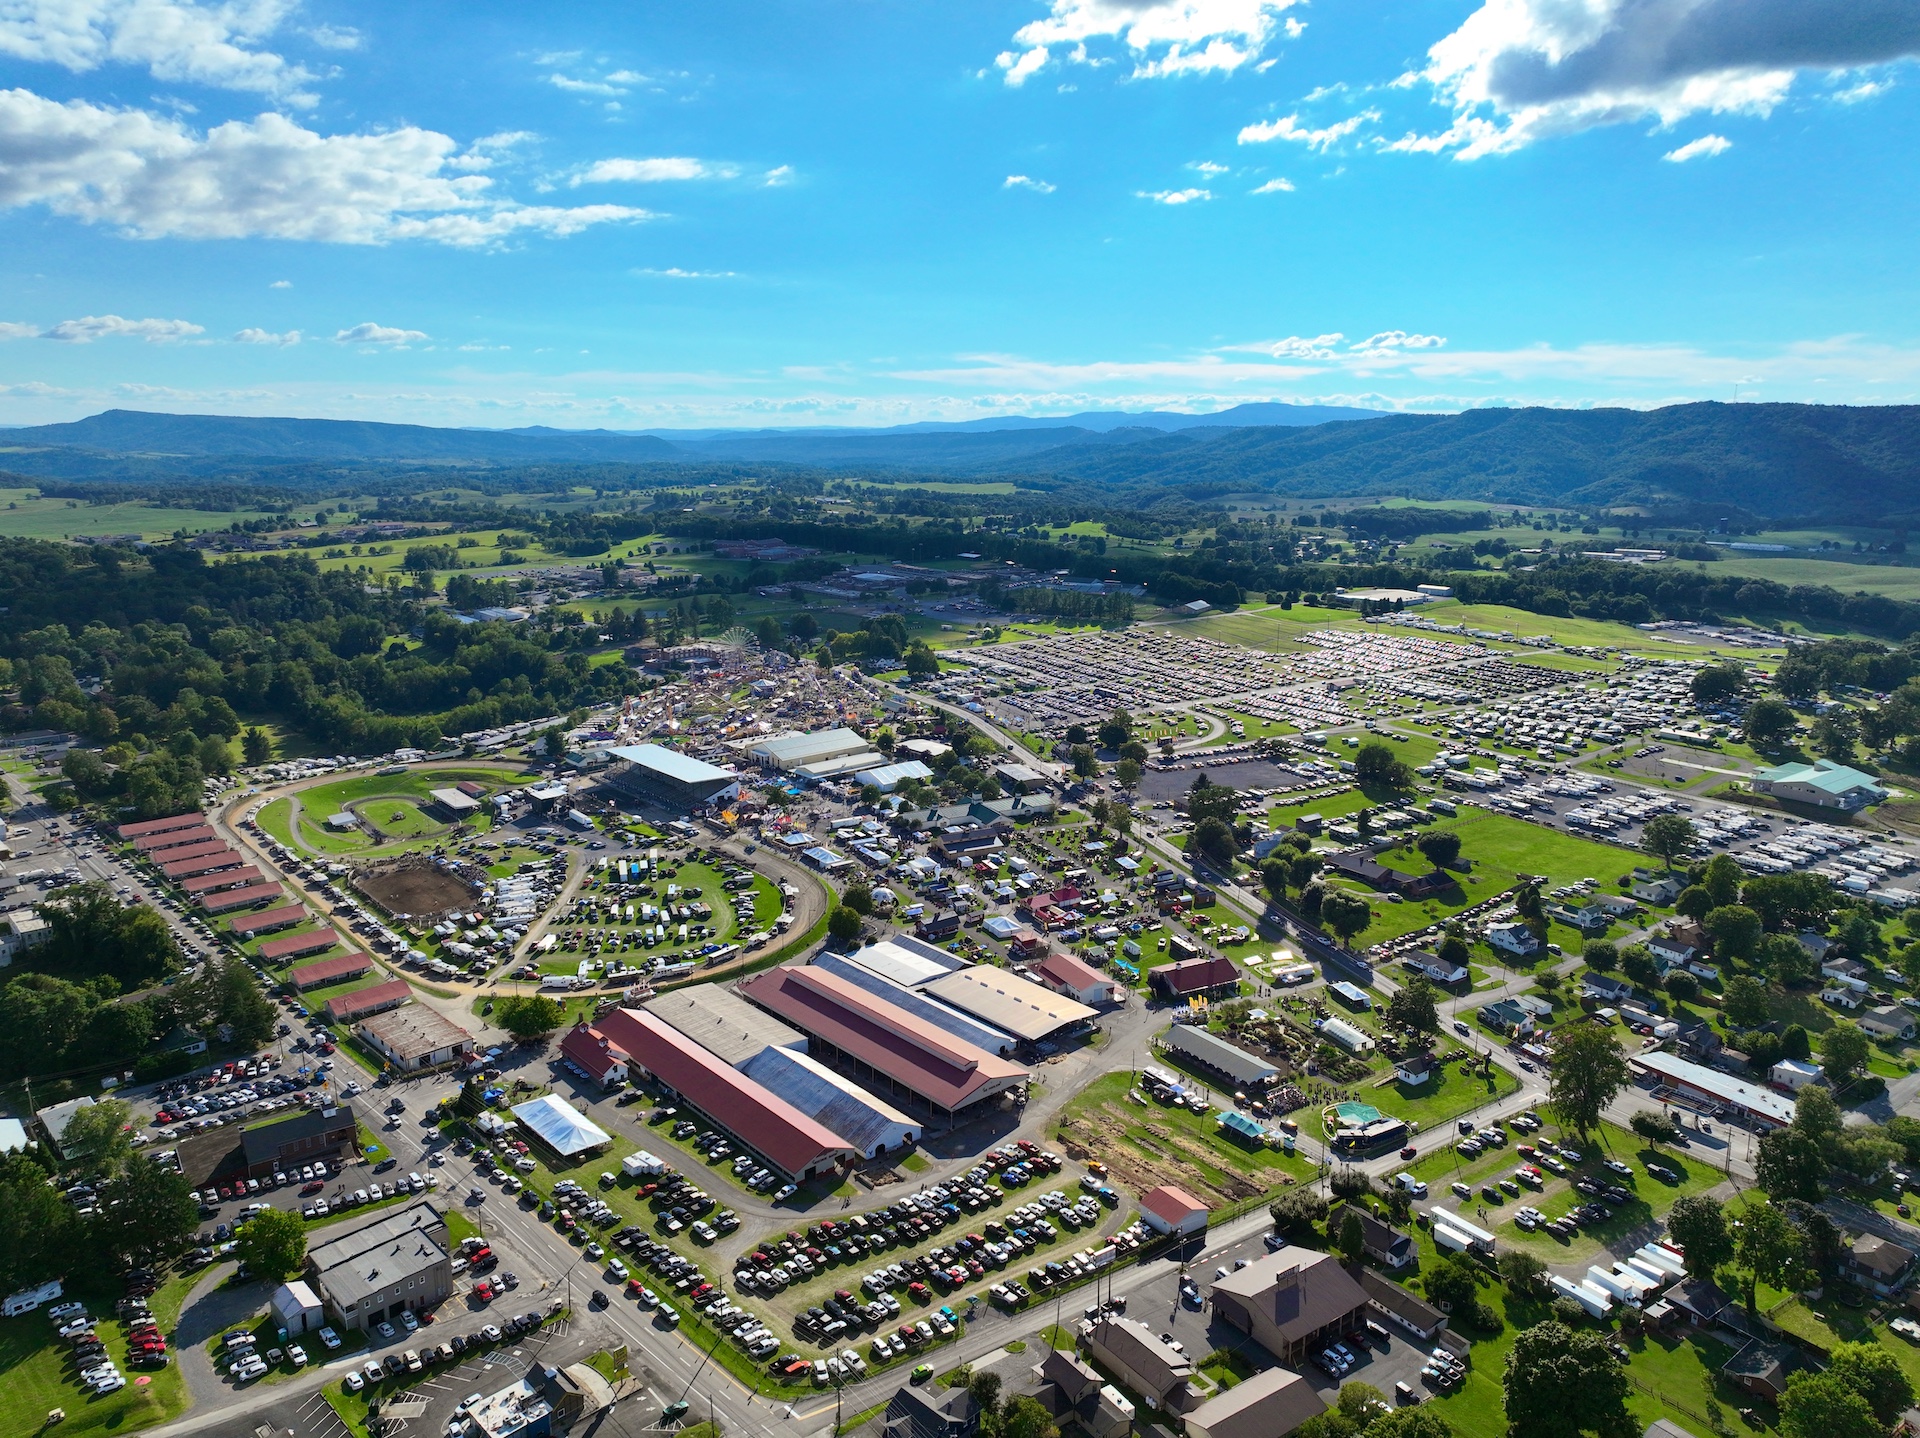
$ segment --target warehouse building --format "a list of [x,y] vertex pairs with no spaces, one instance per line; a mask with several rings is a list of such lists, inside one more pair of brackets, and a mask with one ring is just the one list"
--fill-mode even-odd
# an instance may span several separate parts
[[[263,961],[274,964],[293,958],[326,951],[340,944],[340,936],[330,929],[322,929],[303,934],[298,934],[270,941],[262,945],[259,954]],[[301,987],[312,987],[308,984]]]
[[885,762],[864,737],[849,728],[835,728],[811,734],[791,732],[755,741],[747,752],[758,767],[783,771],[793,771],[809,766],[824,766],[854,756],[870,757],[870,766]]
[[605,780],[615,790],[637,800],[684,811],[722,803],[737,797],[741,788],[738,774],[656,744],[615,747],[608,752],[615,762]]
[[230,929],[233,934],[243,939],[298,925],[308,916],[305,906],[297,903],[237,918],[231,922]]
[[431,804],[443,817],[456,822],[470,819],[479,813],[482,806],[477,798],[457,788],[449,787],[432,789],[429,793]]
[[1022,1088],[1030,1076],[1024,1067],[957,1039],[931,1023],[816,965],[775,968],[741,983],[739,993],[809,1035],[811,1056],[851,1071],[862,1082],[883,1086],[891,1095],[916,1097],[953,1124],[958,1113],[976,1104]]
[[298,966],[290,970],[289,978],[296,989],[302,991],[348,981],[369,973],[373,967],[371,958],[363,953],[354,952]]
[[[237,887],[221,887],[215,890],[202,893],[199,901],[203,909],[210,914],[217,915],[247,908],[282,897],[283,892],[278,885],[265,882],[239,882]],[[259,870],[250,868],[229,871],[216,877],[235,880],[244,875],[249,880],[258,879]]]
[[970,966],[925,985],[925,992],[1033,1045],[1064,1034],[1098,1018],[1098,1012],[1089,1006],[995,965]]
[[1263,1087],[1277,1079],[1281,1071],[1275,1064],[1251,1054],[1196,1025],[1175,1024],[1168,1031],[1165,1040],[1168,1050],[1186,1063],[1237,1088]]
[[449,1063],[472,1053],[475,1046],[471,1034],[423,1003],[409,1005],[365,1018],[354,1023],[353,1032],[391,1064],[404,1071],[417,1071]]
[[657,996],[642,1007],[733,1067],[740,1067],[770,1047],[804,1050],[808,1043],[805,1035],[718,984],[699,984]]
[[1654,1097],[1665,1097],[1663,1090],[1673,1092],[1693,1102],[1702,1102],[1729,1109],[1744,1118],[1770,1127],[1791,1125],[1795,1115],[1795,1100],[1769,1088],[1739,1080],[1721,1072],[1656,1050],[1631,1056],[1629,1063],[1655,1080]]
[[918,988],[967,967],[968,961],[922,940],[906,935],[898,935],[863,947],[847,957],[846,961],[870,972],[895,985]]
[[410,1001],[412,994],[410,985],[404,980],[398,979],[374,985],[329,999],[324,1007],[329,1021],[335,1023],[346,1022],[397,1008]]
[[145,836],[206,825],[204,813],[194,812],[163,818],[133,822],[119,826],[117,833],[121,841],[130,843]]
[[949,1005],[929,997],[921,990],[897,984],[844,956],[823,952],[814,960],[813,967],[838,976],[867,992],[929,1023],[961,1041],[1001,1057],[1010,1057],[1017,1046],[1016,1038]]
[[743,1074],[780,1096],[828,1130],[840,1136],[863,1157],[873,1158],[912,1147],[918,1140],[922,1125],[804,1053],[783,1047],[768,1047],[738,1067]]
[[773,1167],[795,1181],[832,1170],[844,1160],[862,1156],[847,1140],[777,1093],[739,1071],[651,1011],[622,1008],[600,1016],[595,1026],[629,1058],[632,1070],[646,1074],[679,1096],[682,1103],[703,1115]]
[[350,1231],[333,1236],[309,1249],[306,1261],[307,1284],[316,1291],[331,1322],[341,1328],[370,1330],[377,1321],[398,1317],[403,1312],[428,1313],[453,1296],[453,1280],[447,1228],[444,1216],[433,1201],[423,1200],[396,1211],[390,1211]]

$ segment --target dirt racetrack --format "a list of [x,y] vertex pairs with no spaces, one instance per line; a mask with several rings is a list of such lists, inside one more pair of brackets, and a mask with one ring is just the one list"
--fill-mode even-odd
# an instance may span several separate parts
[[414,862],[384,867],[359,874],[354,879],[355,887],[396,918],[431,919],[453,910],[465,908],[473,902],[474,893],[465,881],[428,863]]

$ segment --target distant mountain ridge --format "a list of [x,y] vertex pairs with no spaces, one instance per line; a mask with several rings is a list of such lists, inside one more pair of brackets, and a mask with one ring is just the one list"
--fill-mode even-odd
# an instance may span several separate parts
[[[1762,516],[1920,517],[1920,406],[1834,406],[1706,402],[1649,410],[1484,409],[1444,415],[1376,413],[1312,424],[1236,424],[1235,415],[1259,418],[1273,406],[1243,406],[1211,416],[1090,414],[1087,424],[1002,420],[866,431],[750,431],[703,438],[535,428],[511,431],[445,428],[354,421],[161,414],[114,409],[76,422],[0,431],[0,468],[73,478],[107,477],[138,463],[147,473],[206,470],[241,464],[408,461],[483,464],[760,462],[823,466],[909,478],[915,473],[1020,480],[1053,490],[1080,480],[1110,503],[1141,505],[1247,494],[1329,498],[1370,495],[1561,505],[1651,503],[1723,506]],[[1309,407],[1281,406],[1294,419]]]
[[[705,441],[740,441],[792,437],[837,438],[852,436],[886,436],[1044,429],[1078,429],[1102,433],[1119,429],[1152,429],[1168,431],[1196,428],[1266,426],[1308,426],[1339,420],[1371,419],[1390,412],[1365,408],[1279,402],[1250,402],[1213,412],[1194,414],[1170,411],[1090,411],[1067,416],[998,416],[962,421],[924,421],[885,427],[772,427],[750,430],[723,428],[691,429],[653,428],[630,432],[652,435],[677,443]],[[565,433],[532,427],[518,433]]]

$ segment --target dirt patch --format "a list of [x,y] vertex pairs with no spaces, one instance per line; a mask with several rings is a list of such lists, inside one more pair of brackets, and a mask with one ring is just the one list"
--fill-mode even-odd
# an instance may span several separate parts
[[[1262,1184],[1225,1168],[1219,1157],[1165,1126],[1148,1121],[1117,1104],[1106,1103],[1096,1115],[1083,1115],[1059,1126],[1059,1139],[1068,1152],[1098,1152],[1123,1187],[1140,1194],[1162,1185],[1174,1185],[1217,1207],[1266,1191]],[[1116,1133],[1128,1136],[1122,1144],[1114,1143]],[[1276,1174],[1275,1183],[1288,1181]]]
[[471,904],[475,893],[466,881],[427,862],[413,861],[365,871],[355,876],[354,887],[398,919],[435,919],[444,914]]

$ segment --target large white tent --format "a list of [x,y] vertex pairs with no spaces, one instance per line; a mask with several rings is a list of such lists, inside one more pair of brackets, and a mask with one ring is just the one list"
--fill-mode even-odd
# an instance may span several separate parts
[[517,1120],[558,1153],[569,1157],[611,1143],[611,1136],[561,1098],[550,1094],[513,1107],[510,1111]]

